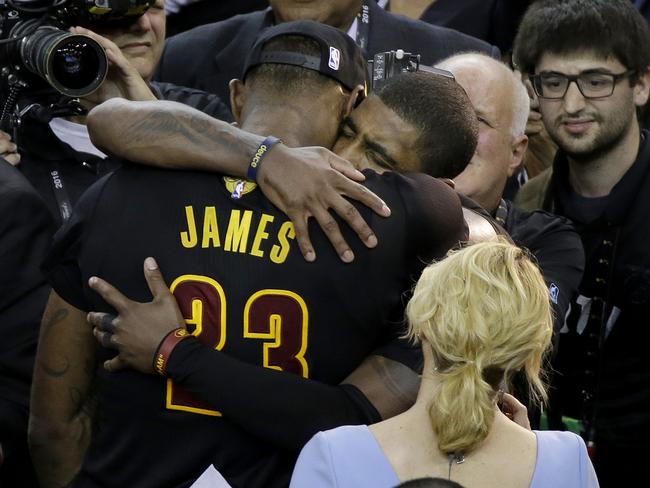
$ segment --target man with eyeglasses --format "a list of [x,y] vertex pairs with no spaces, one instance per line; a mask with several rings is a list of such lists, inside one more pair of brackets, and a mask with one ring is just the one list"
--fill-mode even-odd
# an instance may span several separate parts
[[650,473],[645,462],[650,453],[650,363],[645,359],[650,335],[650,235],[650,146],[646,132],[640,129],[638,115],[650,94],[650,31],[646,22],[629,0],[542,0],[531,7],[524,17],[515,43],[514,58],[518,68],[531,79],[546,129],[559,148],[551,171],[532,180],[521,190],[518,200],[529,209],[541,207],[573,220],[584,244],[586,255],[585,274],[561,332],[552,402],[553,421],[561,423],[560,413],[581,419],[584,435],[590,445],[601,486],[650,486]]

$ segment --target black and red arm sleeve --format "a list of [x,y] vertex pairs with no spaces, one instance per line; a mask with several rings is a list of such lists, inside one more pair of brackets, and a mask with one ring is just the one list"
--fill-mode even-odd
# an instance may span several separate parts
[[257,436],[287,449],[298,450],[317,432],[344,425],[371,424],[380,421],[381,417],[375,408],[355,386],[346,384],[333,386],[291,374],[261,367],[243,362],[211,348],[195,339],[191,338],[180,343],[173,351],[167,366],[167,375],[175,382],[221,412],[227,418]]

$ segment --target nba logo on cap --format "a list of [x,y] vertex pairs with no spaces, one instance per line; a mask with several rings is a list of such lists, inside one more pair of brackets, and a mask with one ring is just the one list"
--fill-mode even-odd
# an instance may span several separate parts
[[340,56],[340,52],[337,48],[333,47],[329,47],[330,53],[328,65],[331,69],[338,71],[339,70]]

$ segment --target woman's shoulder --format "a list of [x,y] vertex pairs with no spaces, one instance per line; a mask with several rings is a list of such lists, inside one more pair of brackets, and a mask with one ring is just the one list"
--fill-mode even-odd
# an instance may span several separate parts
[[301,452],[292,477],[291,487],[326,487],[335,486],[339,487],[368,486],[386,487],[393,486],[399,482],[388,461],[367,426],[344,426],[338,428],[318,433],[307,443]]
[[330,442],[336,442],[345,441],[349,439],[354,439],[358,440],[367,439],[371,434],[367,425],[346,425],[324,431],[320,431],[314,436]]
[[593,467],[588,455],[585,443],[581,437],[571,432],[551,431],[535,431],[537,438],[537,461],[531,488],[546,486],[580,488],[591,488],[599,486]]
[[346,464],[350,458],[355,458],[362,452],[365,457],[377,460],[385,457],[375,438],[368,427],[364,425],[356,425],[354,426],[343,426],[329,430],[320,432],[313,437],[306,447],[311,444],[318,449],[322,453],[326,452],[333,462],[340,466]]
[[582,438],[576,434],[570,431],[542,430],[537,431],[533,431],[538,439],[538,444],[553,446],[557,448],[562,446],[568,449],[575,449],[585,445],[585,444]]

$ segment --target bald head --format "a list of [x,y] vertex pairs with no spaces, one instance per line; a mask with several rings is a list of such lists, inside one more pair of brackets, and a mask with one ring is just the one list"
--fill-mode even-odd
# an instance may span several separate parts
[[469,165],[455,180],[457,189],[471,197],[489,211],[495,211],[502,196],[508,177],[512,175],[521,164],[527,145],[527,139],[524,133],[529,110],[529,98],[523,83],[506,65],[487,56],[476,53],[455,55],[439,63],[437,67],[451,71],[460,85],[464,88],[473,105],[480,124],[478,145]]
[[513,136],[519,136],[524,134],[530,106],[530,100],[525,87],[518,76],[505,64],[481,53],[467,53],[453,56],[446,59],[439,63],[437,67],[451,71],[472,100],[472,92],[476,87],[474,83],[482,85],[488,90],[505,96],[501,98],[499,103],[511,114],[510,128]]

